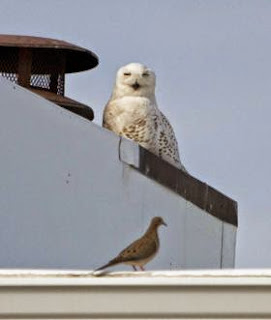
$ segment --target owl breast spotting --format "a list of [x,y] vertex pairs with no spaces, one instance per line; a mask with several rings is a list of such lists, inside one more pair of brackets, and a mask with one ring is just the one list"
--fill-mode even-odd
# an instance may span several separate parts
[[154,72],[142,64],[136,63],[132,63],[118,69],[115,84],[111,97],[104,110],[103,119],[103,126],[119,135],[123,136],[136,142],[151,152],[180,169],[186,171],[180,160],[177,141],[172,127],[167,119],[158,108],[155,96],[155,90],[156,78]]

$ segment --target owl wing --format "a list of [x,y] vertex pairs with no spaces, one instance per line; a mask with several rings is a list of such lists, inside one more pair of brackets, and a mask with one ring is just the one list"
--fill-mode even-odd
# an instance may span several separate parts
[[112,107],[111,100],[109,100],[104,109],[103,114],[103,119],[102,126],[110,130],[113,130],[112,125],[112,120],[111,122],[112,114],[112,110],[111,112]]
[[158,138],[160,156],[171,163],[184,171],[186,171],[185,167],[181,163],[179,154],[178,143],[173,129],[170,123],[164,114],[160,111],[160,130]]

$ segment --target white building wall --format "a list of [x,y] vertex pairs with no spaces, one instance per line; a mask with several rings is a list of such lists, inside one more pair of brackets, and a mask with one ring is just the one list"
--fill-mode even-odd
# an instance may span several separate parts
[[[209,268],[231,267],[234,265],[234,258],[236,227],[226,223],[200,209],[177,194],[143,175],[126,163],[135,164],[138,160],[138,146],[129,141],[123,140],[114,134],[33,94],[26,90],[0,78],[0,156],[0,267],[11,268],[95,268],[111,259],[124,247],[144,232],[153,216],[162,216],[168,224],[168,228],[160,228],[161,247],[160,254],[146,268],[151,269]],[[126,266],[118,266],[117,269],[130,269]]]

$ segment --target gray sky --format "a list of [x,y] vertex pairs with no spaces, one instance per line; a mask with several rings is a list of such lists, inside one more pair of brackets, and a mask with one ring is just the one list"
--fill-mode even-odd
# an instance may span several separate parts
[[157,98],[159,106],[173,124],[179,143],[183,162],[190,173],[237,200],[239,204],[239,221],[236,267],[271,267],[271,253],[269,246],[271,239],[270,171],[271,157],[271,128],[270,124],[271,112],[271,0],[227,0],[223,1],[211,0],[149,0],[132,1],[126,0],[80,0],[76,1],[68,0],[22,0],[0,0],[1,33],[32,35],[60,39],[85,47],[95,52],[100,57],[100,65],[94,70],[69,76],[66,85],[66,95],[89,105],[94,109],[97,123],[101,122],[102,110],[110,95],[116,71],[120,66],[130,62],[142,62],[153,69],[157,76]]

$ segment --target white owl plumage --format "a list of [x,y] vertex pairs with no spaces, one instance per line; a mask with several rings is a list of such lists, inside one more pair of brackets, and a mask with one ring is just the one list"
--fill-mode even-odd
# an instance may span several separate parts
[[180,160],[177,141],[172,127],[167,119],[159,109],[156,102],[155,93],[156,78],[154,72],[145,66],[139,63],[131,63],[120,68],[117,73],[112,95],[104,110],[103,119],[103,126],[119,135],[135,141],[148,150],[182,170],[186,171]]

